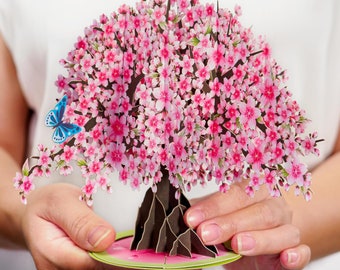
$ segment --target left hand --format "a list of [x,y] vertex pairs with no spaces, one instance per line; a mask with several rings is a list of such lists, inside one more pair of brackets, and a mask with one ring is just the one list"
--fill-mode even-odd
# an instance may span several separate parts
[[[282,197],[278,198],[271,197],[265,186],[256,192],[254,198],[250,197],[245,193],[244,188],[245,182],[232,185],[231,189],[225,193],[218,192],[198,200],[194,201],[193,205],[186,212],[184,217],[187,224],[191,227],[196,229],[204,243],[210,245],[222,243],[231,240],[231,247],[235,252],[248,257],[241,259],[241,263],[248,263],[254,265],[255,270],[255,264],[261,264],[261,269],[302,269],[310,260],[310,250],[308,246],[300,245],[300,230],[292,224],[292,211]],[[269,267],[264,268],[264,264]]]
[[30,194],[22,219],[22,229],[26,240],[26,244],[30,251],[34,260],[37,269],[41,270],[50,269],[75,269],[118,270],[123,268],[109,266],[96,261],[89,256],[88,251],[102,251],[107,249],[115,240],[115,231],[110,224],[94,213],[88,205],[79,199],[81,192],[79,188],[70,184],[60,183],[39,187]]

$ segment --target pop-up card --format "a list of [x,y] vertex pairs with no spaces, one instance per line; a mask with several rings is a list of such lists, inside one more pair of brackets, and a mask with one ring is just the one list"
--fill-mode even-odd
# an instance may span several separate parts
[[91,253],[92,257],[104,262],[125,267],[145,269],[193,269],[230,262],[238,259],[239,255],[229,252],[222,246],[206,246],[192,228],[188,228],[183,220],[183,215],[190,205],[184,194],[196,185],[203,185],[213,180],[222,192],[226,192],[235,182],[248,181],[244,191],[252,197],[263,184],[272,196],[280,196],[282,192],[291,188],[309,200],[311,196],[311,176],[305,165],[299,161],[299,155],[318,154],[316,133],[304,134],[307,118],[285,85],[287,75],[272,56],[270,47],[263,37],[255,37],[250,28],[243,27],[239,21],[240,8],[236,7],[234,12],[219,7],[218,3],[201,5],[197,0],[149,0],[137,2],[135,7],[123,5],[109,15],[103,15],[85,30],[84,35],[76,40],[75,46],[61,62],[67,72],[57,78],[56,85],[61,95],[54,108],[47,114],[45,124],[51,128],[52,139],[57,145],[51,149],[39,144],[38,152],[15,178],[15,184],[25,202],[27,193],[33,188],[33,179],[38,176],[48,175],[57,170],[62,174],[69,174],[74,165],[79,167],[84,179],[82,199],[91,204],[96,190],[100,187],[110,190],[109,179],[112,172],[119,172],[119,180],[135,188],[145,184],[150,187],[139,210],[134,231],[120,234],[114,245],[104,253]]

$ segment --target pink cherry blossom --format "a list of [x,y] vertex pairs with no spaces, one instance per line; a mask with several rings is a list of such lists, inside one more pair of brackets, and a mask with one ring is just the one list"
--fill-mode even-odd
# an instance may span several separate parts
[[153,94],[157,100],[156,103],[156,107],[157,111],[161,111],[164,109],[168,110],[170,109],[171,93],[167,85],[162,86],[164,87],[159,88],[155,88],[155,90],[153,93]]
[[[57,90],[68,98],[62,123],[78,125],[83,130],[50,149],[39,144],[38,150],[23,167],[22,172],[15,175],[14,182],[24,203],[27,195],[34,187],[35,178],[49,175],[56,170],[63,175],[71,174],[78,166],[84,179],[82,199],[91,204],[98,186],[111,192],[108,175],[118,171],[120,181],[136,190],[143,184],[151,186],[155,191],[160,181],[168,181],[177,188],[188,191],[198,183],[203,187],[213,179],[221,192],[227,192],[232,184],[247,179],[245,192],[252,197],[261,185],[266,185],[272,196],[279,196],[282,190],[288,190],[291,185],[308,200],[311,196],[311,177],[305,165],[298,160],[299,155],[319,154],[317,146],[320,141],[315,133],[304,135],[308,119],[286,86],[287,74],[274,59],[272,50],[263,36],[256,37],[251,29],[243,26],[239,20],[241,9],[236,5],[234,13],[210,3],[206,4],[188,0],[158,1],[148,0],[136,2],[136,8],[125,5],[108,15],[102,15],[84,30],[84,34],[75,38],[74,48],[59,62],[65,67],[65,74],[58,76],[55,83]],[[169,176],[167,180],[161,173],[167,169]]]
[[47,152],[44,151],[40,152],[40,154],[38,164],[39,166],[46,167],[52,162],[52,159],[50,157],[50,153],[46,151]]
[[247,156],[247,162],[251,165],[253,169],[258,170],[260,169],[262,164],[266,164],[266,163],[268,160],[268,152],[267,154],[264,150],[263,152],[263,145],[259,146],[257,146],[253,144],[249,144],[248,151],[249,149],[249,152]]
[[60,75],[58,75],[58,78],[55,84],[58,88],[59,93],[60,92],[68,89],[68,84],[67,80],[64,76]]
[[307,169],[305,165],[295,160],[291,161],[293,162],[289,162],[286,169],[288,174],[287,181],[289,185],[297,184],[299,186],[303,186],[304,176],[304,175],[307,171]]
[[28,176],[23,176],[22,181],[22,182],[18,188],[22,190],[24,194],[27,194],[35,188],[35,187],[32,181],[32,178]]
[[96,183],[94,181],[88,180],[87,180],[85,185],[82,189],[82,193],[83,192],[85,196],[90,197],[91,197],[91,196],[94,192],[96,188]]
[[255,129],[256,125],[256,121],[257,119],[261,114],[259,107],[258,109],[255,103],[255,100],[251,98],[250,97],[247,101],[247,103],[244,103],[240,104],[240,121],[242,125],[247,126],[252,129]]
[[61,159],[66,160],[64,161],[69,162],[73,159],[74,155],[74,150],[73,148],[68,146],[67,144],[64,148],[64,151],[62,155],[61,154]]

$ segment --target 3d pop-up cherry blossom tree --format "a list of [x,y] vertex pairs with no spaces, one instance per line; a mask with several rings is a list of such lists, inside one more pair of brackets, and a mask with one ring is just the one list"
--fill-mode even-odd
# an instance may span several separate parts
[[240,8],[236,8],[234,13],[211,4],[203,5],[193,0],[155,0],[137,2],[135,9],[124,5],[109,16],[103,15],[89,27],[85,28],[85,35],[78,38],[74,48],[62,62],[67,71],[67,76],[60,75],[56,83],[59,91],[65,95],[48,115],[45,123],[54,128],[53,140],[62,143],[51,149],[39,144],[39,154],[31,158],[37,162],[30,167],[24,166],[23,172],[16,175],[15,182],[24,202],[28,193],[33,187],[33,177],[50,174],[55,168],[62,174],[70,173],[75,163],[79,166],[85,181],[82,200],[92,203],[94,193],[99,187],[110,190],[110,174],[114,171],[119,172],[119,179],[135,189],[144,184],[150,186],[138,215],[132,248],[141,249],[152,248],[157,251],[190,256],[192,251],[214,256],[214,247],[205,247],[192,229],[185,227],[182,216],[190,204],[183,194],[197,184],[205,185],[209,181],[215,181],[221,192],[227,192],[232,184],[239,181],[249,181],[245,191],[250,197],[264,184],[272,196],[280,196],[282,190],[293,188],[308,200],[311,196],[311,177],[305,165],[299,161],[299,155],[318,154],[316,133],[304,135],[307,118],[285,85],[286,73],[273,59],[270,47],[262,37],[255,37],[249,28],[244,27],[239,23]]

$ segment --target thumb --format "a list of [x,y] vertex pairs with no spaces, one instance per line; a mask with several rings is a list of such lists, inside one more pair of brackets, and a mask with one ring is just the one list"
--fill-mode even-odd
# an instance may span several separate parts
[[[84,202],[78,199],[82,192],[78,187],[68,184],[57,184],[59,189],[54,188],[54,197],[53,202],[49,208],[49,215],[51,220],[64,231],[73,242],[83,249],[90,251],[102,251],[108,248],[115,240],[115,231],[111,225],[93,212],[93,210]],[[56,192],[58,190],[61,192]]]

